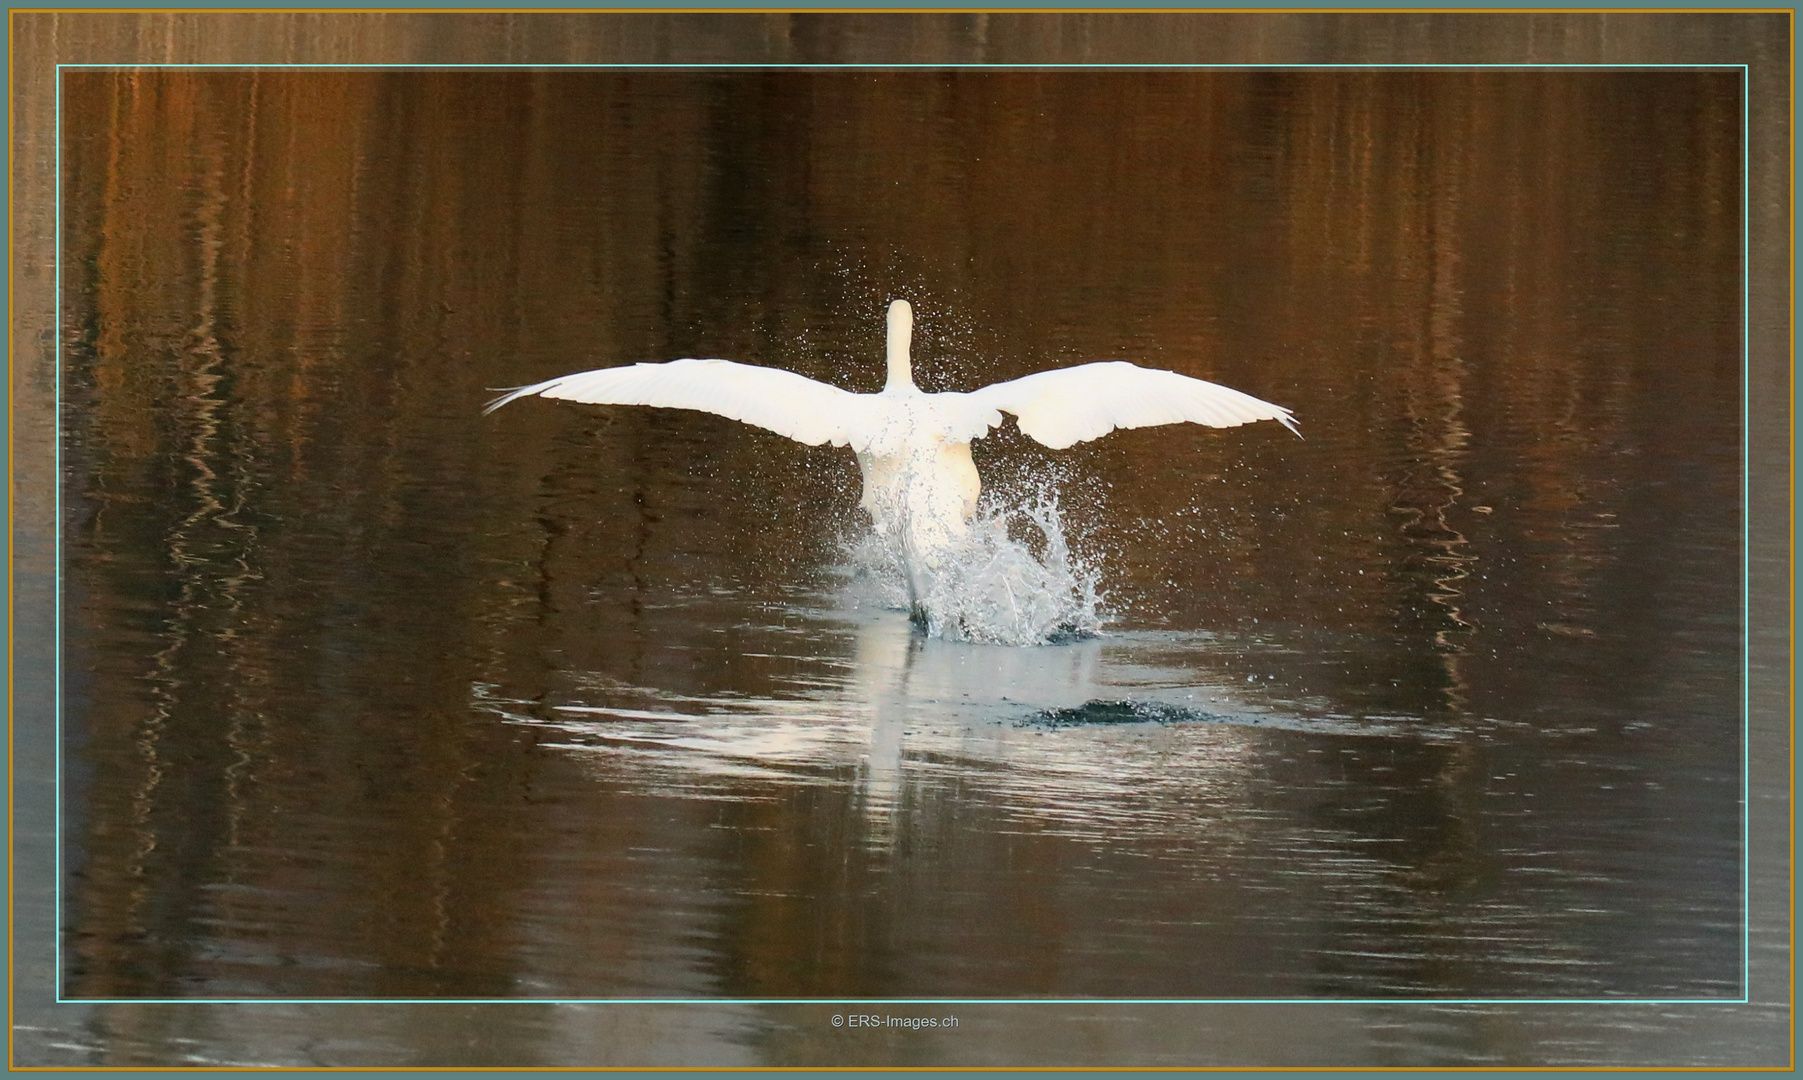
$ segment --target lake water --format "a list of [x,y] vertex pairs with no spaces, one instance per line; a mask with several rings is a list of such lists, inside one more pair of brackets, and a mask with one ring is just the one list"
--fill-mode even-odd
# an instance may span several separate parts
[[[63,93],[63,484],[65,636],[61,989],[73,999],[1536,999],[1739,999],[1743,996],[1742,99],[1738,72],[1605,72],[67,72]],[[995,507],[1057,495],[1059,535],[1099,585],[1099,636],[1020,648],[929,638],[855,573],[864,519],[852,457],[697,413],[525,400],[483,417],[488,391],[589,368],[703,355],[779,367],[863,392],[882,385],[883,306],[900,296],[916,308],[915,375],[928,390],[966,390],[1045,368],[1115,358],[1217,381],[1293,409],[1301,428],[1144,428],[1053,453],[1008,426],[975,448]],[[260,1050],[141,1005],[108,1005],[111,1057],[332,1063],[641,1060],[671,1034],[651,1019],[622,1033],[597,1005],[574,1036],[549,1005],[476,1051],[451,1019],[372,1030],[272,1005]],[[723,1064],[821,1061],[824,1008],[716,1004],[705,1015]],[[1481,1063],[1509,1053],[1457,1017],[1373,1011],[1371,1061]],[[985,1008],[935,1003],[874,1009],[924,1017]]]

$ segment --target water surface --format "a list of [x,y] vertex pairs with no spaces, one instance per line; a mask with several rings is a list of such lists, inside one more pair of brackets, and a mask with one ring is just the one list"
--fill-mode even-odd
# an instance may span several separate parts
[[[1741,994],[1741,106],[1737,74],[1674,72],[70,72],[64,76],[65,866],[61,987],[72,998],[1739,998]],[[1117,358],[1215,380],[1294,409],[1306,440],[1270,425],[1130,431],[1054,454],[1008,428],[976,447],[986,482],[1005,499],[1055,489],[1071,549],[1098,572],[1107,622],[1098,638],[1023,649],[929,639],[849,579],[862,521],[853,460],[702,414],[525,401],[483,418],[488,389],[613,364],[709,355],[783,367],[863,392],[882,384],[882,308],[897,296],[916,307],[916,375],[927,389],[967,389],[1048,367]]]

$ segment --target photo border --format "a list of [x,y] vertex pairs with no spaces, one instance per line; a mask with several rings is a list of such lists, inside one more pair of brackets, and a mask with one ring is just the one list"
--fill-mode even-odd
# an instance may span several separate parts
[[[1070,63],[1053,61],[1003,64],[858,62],[858,63],[679,62],[562,63],[427,63],[56,62],[54,70],[55,221],[51,349],[55,389],[52,396],[55,657],[53,730],[55,734],[55,1004],[278,1005],[888,1005],[888,1004],[1049,1005],[1749,1005],[1753,1000],[1753,517],[1754,452],[1751,389],[1754,368],[1752,206],[1753,83],[1750,64],[1620,62],[1621,63],[1331,62],[1331,63],[1157,63],[1145,62]],[[1404,69],[1404,70],[1739,70],[1741,84],[1741,993],[1737,998],[76,998],[62,995],[62,918],[61,772],[62,773],[62,365],[61,212],[62,72],[66,69],[257,69],[258,68],[384,70],[1282,70],[1347,69]],[[19,537],[20,521],[14,514],[16,459],[8,459],[8,631],[15,627],[16,557],[10,542]],[[16,807],[13,771],[13,654],[18,650],[9,637],[9,811]],[[13,154],[17,151],[14,106],[20,76],[14,71],[9,95],[9,174],[16,184],[21,171]],[[13,814],[9,813],[9,947],[14,926],[13,906],[17,892]],[[8,450],[14,449],[16,386],[22,374],[12,370],[8,393]],[[15,346],[28,334],[18,321],[12,275],[9,273],[9,326]],[[657,14],[754,14],[764,9],[661,11]],[[31,14],[30,8],[9,12],[9,59],[15,56],[14,14]],[[17,230],[9,229],[9,268],[18,268]],[[9,948],[10,987],[18,991],[17,949]],[[9,185],[9,222],[17,222],[13,185]],[[626,10],[591,13],[608,18],[637,14]],[[825,14],[821,9],[785,9],[785,14]],[[1791,640],[1794,642],[1794,584],[1791,595]],[[420,9],[391,9],[396,14],[428,14]],[[1791,581],[1794,582],[1794,530],[1791,544]],[[1794,949],[1792,950],[1791,1001],[1794,1004]],[[1794,823],[1794,765],[1792,769],[1791,814]],[[1794,487],[1794,434],[1791,443],[1791,476]],[[1611,14],[1633,14],[1633,9],[1611,9]],[[1363,14],[1355,9],[1340,9],[1335,14]],[[476,14],[468,11],[446,11],[447,16]],[[330,9],[315,9],[321,15],[338,14]],[[1794,899],[1790,940],[1794,944]],[[1794,824],[1790,851],[1794,868]],[[1794,668],[1790,684],[1794,706]],[[1002,8],[996,14],[1021,14]],[[1794,345],[1794,324],[1788,327]]]

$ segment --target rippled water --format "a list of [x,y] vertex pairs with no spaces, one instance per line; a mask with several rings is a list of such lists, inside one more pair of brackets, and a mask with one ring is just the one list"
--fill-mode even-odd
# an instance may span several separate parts
[[[67,641],[62,988],[78,998],[1740,998],[1742,992],[1740,105],[1738,75],[1671,72],[67,73],[65,77],[64,415]],[[916,306],[916,372],[927,389],[963,389],[1083,360],[1122,359],[1215,380],[1294,409],[1307,440],[1277,427],[1140,429],[1053,454],[1008,427],[975,449],[999,508],[1058,507],[1056,519],[996,518],[993,531],[1065,576],[1007,617],[1086,631],[1040,647],[995,646],[976,620],[923,635],[868,573],[852,458],[693,413],[524,402],[484,418],[486,391],[590,367],[699,355],[775,365],[866,392],[882,381],[882,305],[901,296]]]

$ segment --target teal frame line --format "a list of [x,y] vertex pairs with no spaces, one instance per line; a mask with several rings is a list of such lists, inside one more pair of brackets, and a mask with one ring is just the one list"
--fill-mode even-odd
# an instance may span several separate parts
[[[843,1004],[1305,1004],[1749,1004],[1753,990],[1753,859],[1751,855],[1753,796],[1753,591],[1753,519],[1751,497],[1753,454],[1749,390],[1753,376],[1753,241],[1751,155],[1753,88],[1746,63],[57,63],[56,68],[56,351],[56,500],[56,896],[56,1004]],[[63,992],[63,70],[673,70],[1099,70],[1615,70],[1738,70],[1740,74],[1740,997],[64,997]]]

